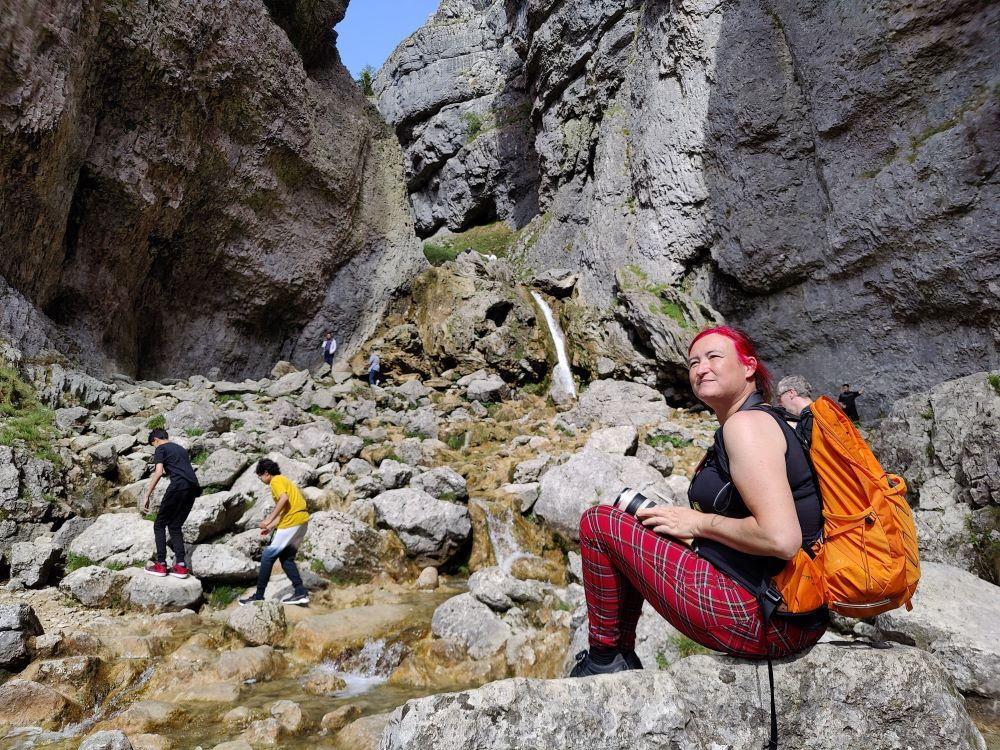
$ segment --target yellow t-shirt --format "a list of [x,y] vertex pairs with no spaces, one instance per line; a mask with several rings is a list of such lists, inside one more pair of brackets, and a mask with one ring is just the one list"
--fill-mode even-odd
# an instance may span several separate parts
[[288,528],[300,525],[308,521],[309,515],[307,511],[305,499],[299,490],[292,481],[282,475],[277,475],[272,478],[269,486],[275,503],[282,494],[288,494],[289,505],[276,528],[281,529]]

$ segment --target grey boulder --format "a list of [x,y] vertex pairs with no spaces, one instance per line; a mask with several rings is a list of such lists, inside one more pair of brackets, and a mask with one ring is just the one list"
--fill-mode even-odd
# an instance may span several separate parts
[[153,535],[153,522],[146,520],[134,512],[102,514],[86,529],[69,544],[68,552],[95,562],[110,564],[127,565],[143,563],[151,558],[155,551]]
[[201,487],[213,486],[226,489],[232,485],[247,466],[250,460],[244,455],[229,448],[222,448],[209,455],[204,464],[197,468],[196,475]]
[[410,482],[410,486],[423,491],[438,499],[463,500],[468,498],[467,482],[460,474],[450,467],[441,466],[414,476]]
[[286,620],[282,603],[272,600],[258,601],[245,606],[237,606],[230,614],[226,622],[227,626],[239,634],[242,639],[248,643],[255,646],[275,644],[285,635]]
[[377,521],[396,532],[410,556],[421,562],[443,562],[450,558],[465,542],[471,534],[471,521],[466,507],[437,499],[422,490],[407,488],[385,491],[373,498]]
[[360,521],[344,513],[335,511],[321,511],[311,515],[305,540],[302,546],[303,555],[308,559],[317,561],[328,574],[346,571],[358,571],[371,572],[378,564],[378,554],[382,547],[382,541],[378,532]]
[[257,578],[258,565],[252,559],[226,544],[205,544],[196,546],[188,552],[188,563],[191,574],[200,580],[213,583],[241,583],[253,581]]
[[488,658],[504,647],[507,641],[513,634],[511,628],[488,606],[477,599],[470,593],[463,593],[449,599],[439,606],[432,615],[431,631],[436,637],[449,640],[463,647],[473,659]]
[[130,608],[150,612],[173,612],[185,609],[197,609],[202,600],[203,593],[200,581],[193,576],[183,579],[172,577],[158,577],[150,576],[137,569],[129,569],[121,573],[129,578],[122,589],[123,597]]
[[85,606],[90,607],[104,607],[120,601],[121,591],[126,582],[126,578],[120,573],[101,566],[94,565],[79,568],[66,575],[59,584],[59,590],[75,599]]
[[184,523],[182,529],[185,542],[192,545],[230,530],[242,516],[248,504],[248,500],[245,495],[235,492],[219,492],[201,496],[197,498],[188,517]]

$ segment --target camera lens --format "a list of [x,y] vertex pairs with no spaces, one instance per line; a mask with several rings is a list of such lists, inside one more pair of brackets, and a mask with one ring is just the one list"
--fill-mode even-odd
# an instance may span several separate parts
[[636,490],[629,488],[625,488],[614,500],[611,505],[629,514],[634,516],[638,510],[645,508],[658,506],[657,502],[646,497]]

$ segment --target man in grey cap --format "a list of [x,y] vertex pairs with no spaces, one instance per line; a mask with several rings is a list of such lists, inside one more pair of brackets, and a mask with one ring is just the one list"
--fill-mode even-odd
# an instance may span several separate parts
[[786,411],[799,418],[803,411],[808,409],[813,401],[811,394],[811,386],[805,378],[799,375],[791,375],[783,378],[779,381],[776,391],[778,405]]

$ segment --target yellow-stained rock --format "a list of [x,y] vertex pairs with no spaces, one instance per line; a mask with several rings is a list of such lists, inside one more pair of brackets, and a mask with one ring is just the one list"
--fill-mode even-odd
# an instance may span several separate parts
[[34,681],[22,679],[13,679],[0,686],[0,725],[21,726],[40,726],[47,729],[57,729],[66,723],[78,721],[82,718],[82,707],[77,703],[53,688]]
[[286,669],[286,662],[284,656],[269,646],[257,646],[238,649],[221,653],[216,664],[216,671],[220,679],[225,680],[235,679],[243,681],[249,679],[260,681],[272,680]]
[[[410,627],[411,607],[403,604],[376,604],[340,610],[329,614],[306,617],[294,627],[292,640],[297,650],[319,658],[335,656],[349,650],[361,647],[367,639],[375,640],[390,635],[397,636]],[[418,626],[425,631],[427,626]]]
[[239,700],[243,687],[242,681],[226,681],[224,682],[213,682],[193,686],[177,694],[176,699],[179,702],[232,703]]

